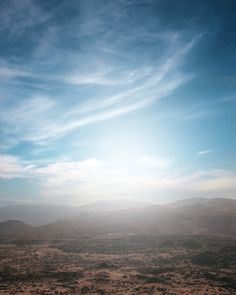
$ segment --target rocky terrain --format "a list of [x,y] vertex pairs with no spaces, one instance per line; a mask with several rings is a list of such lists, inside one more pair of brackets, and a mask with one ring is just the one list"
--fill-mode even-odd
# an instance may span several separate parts
[[47,240],[2,239],[0,246],[0,257],[1,261],[0,268],[0,294],[65,294],[69,295],[76,294],[166,294],[172,295],[177,294],[213,294],[236,294],[236,241],[232,239],[207,236],[165,236],[110,234],[103,235],[99,234],[93,234],[74,239]]
[[236,234],[235,230],[236,220],[235,201],[224,199],[193,199],[173,203],[166,205],[147,205],[134,208],[119,208],[115,210],[106,209],[102,211],[100,205],[95,207],[100,209],[92,210],[90,206],[76,212],[64,219],[58,220],[46,225],[36,226],[30,225],[18,220],[9,220],[0,222],[0,294],[33,294],[37,295],[56,294],[152,294],[172,295],[183,294],[196,294],[209,295],[236,294]]

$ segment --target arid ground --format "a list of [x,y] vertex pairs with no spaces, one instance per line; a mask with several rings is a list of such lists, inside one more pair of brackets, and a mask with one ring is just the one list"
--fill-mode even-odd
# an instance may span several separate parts
[[150,235],[118,234],[100,234],[96,233],[73,239],[43,240],[35,239],[20,239],[16,240],[2,237],[0,247],[0,294],[69,294],[167,294],[171,295],[178,294],[194,294],[211,295],[236,294],[236,241],[232,239],[209,236],[183,236],[179,235],[158,237]]

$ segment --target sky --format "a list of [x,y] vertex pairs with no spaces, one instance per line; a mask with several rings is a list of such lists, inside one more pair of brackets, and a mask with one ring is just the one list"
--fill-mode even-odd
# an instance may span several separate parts
[[204,197],[217,197],[236,198],[236,20],[235,16],[236,2],[232,0],[177,0],[52,0],[48,1],[26,0],[1,0],[0,5],[0,206],[11,204],[37,204],[41,203],[78,205],[99,200],[111,200],[124,199],[160,203],[168,202],[183,198]]

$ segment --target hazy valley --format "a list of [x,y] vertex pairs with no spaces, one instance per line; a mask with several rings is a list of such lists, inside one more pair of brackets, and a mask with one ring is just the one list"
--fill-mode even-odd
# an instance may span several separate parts
[[[1,260],[0,273],[1,286],[0,294],[173,294],[234,294],[236,287],[236,201],[229,199],[192,199],[175,202],[165,205],[136,204],[120,202],[101,202],[76,208],[65,208],[64,217],[58,220],[55,219],[62,216],[63,210],[59,211],[52,207],[47,209],[55,212],[53,223],[36,226],[32,217],[31,225],[14,219],[12,214],[11,219],[0,223],[0,256]],[[28,219],[27,212],[27,207],[14,207],[14,215],[19,216],[25,210],[24,217]],[[44,207],[36,207],[38,214]]]

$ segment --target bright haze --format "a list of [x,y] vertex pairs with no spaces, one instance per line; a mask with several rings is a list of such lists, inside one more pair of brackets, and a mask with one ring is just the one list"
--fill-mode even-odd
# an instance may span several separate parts
[[174,201],[182,198],[209,197],[236,198],[236,74],[235,1],[209,0],[198,1],[144,0],[85,0],[58,1],[9,0],[0,2],[0,201],[1,205],[20,204],[65,204],[75,206],[101,200],[123,200],[162,203]]

